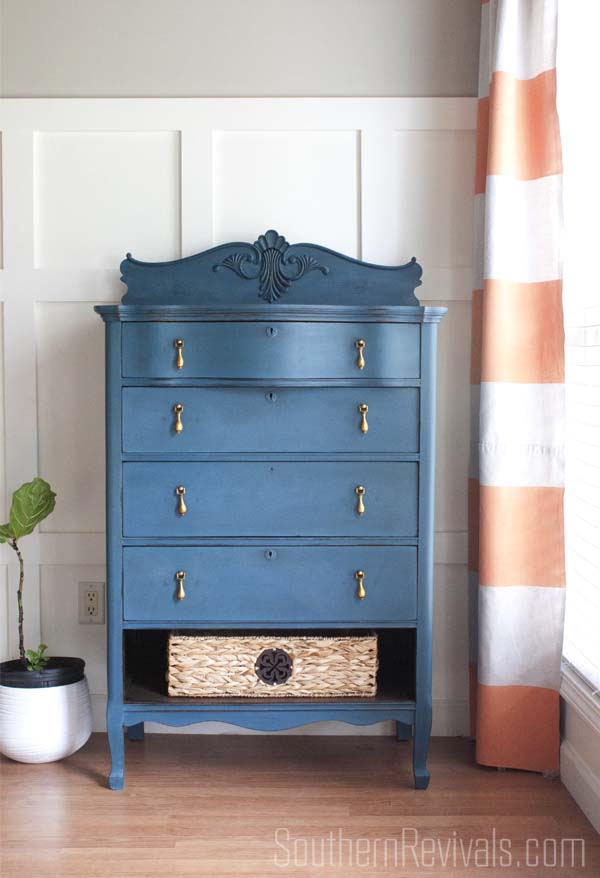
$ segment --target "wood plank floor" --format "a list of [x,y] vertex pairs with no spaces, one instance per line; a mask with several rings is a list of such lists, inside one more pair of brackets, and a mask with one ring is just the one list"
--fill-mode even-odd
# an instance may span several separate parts
[[[425,793],[412,790],[409,744],[379,737],[220,736],[148,735],[145,741],[126,743],[126,790],[111,793],[105,786],[109,760],[105,735],[94,735],[86,747],[66,761],[44,765],[23,765],[4,760],[0,764],[2,787],[0,875],[4,878],[175,878],[182,876],[337,876],[343,878],[434,874],[454,878],[472,875],[600,876],[600,840],[560,782],[525,772],[499,772],[473,765],[473,744],[459,739],[433,740],[430,759],[433,783]],[[578,847],[572,869],[570,844],[563,844],[564,866],[560,867],[562,838],[584,839],[585,865]]]

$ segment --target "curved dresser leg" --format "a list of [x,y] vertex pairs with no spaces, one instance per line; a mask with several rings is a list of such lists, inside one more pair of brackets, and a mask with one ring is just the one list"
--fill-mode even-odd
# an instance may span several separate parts
[[144,741],[144,723],[142,722],[127,727],[127,737],[129,741]]
[[108,719],[108,734],[112,763],[111,771],[109,777],[109,788],[112,790],[119,790],[124,788],[124,731],[120,714],[112,716],[109,710]]
[[429,786],[430,774],[427,768],[427,757],[431,728],[431,709],[418,709],[415,718],[413,749],[413,764],[414,784],[416,789],[425,789]]
[[412,736],[412,726],[409,724],[397,721],[396,724],[396,737],[398,741],[406,742],[411,740]]

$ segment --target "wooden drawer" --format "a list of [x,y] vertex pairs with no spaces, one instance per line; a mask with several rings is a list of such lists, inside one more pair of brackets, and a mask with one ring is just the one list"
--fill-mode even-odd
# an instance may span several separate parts
[[[284,379],[387,378],[417,378],[420,373],[420,326],[412,324],[293,323],[289,322],[255,323],[241,322],[209,323],[187,322],[148,323],[126,323],[123,327],[123,376],[128,377],[163,378]],[[358,368],[357,340],[364,340],[364,369]],[[176,340],[183,340],[183,365],[177,369]]]
[[[123,469],[124,536],[157,537],[232,536],[414,536],[417,531],[417,464],[410,462],[269,462],[146,463],[124,463]],[[355,489],[359,486],[365,487],[364,514],[358,515]],[[179,486],[184,487],[185,515],[179,514],[180,502],[176,492]]]
[[[124,549],[124,616],[126,620],[181,623],[201,621],[229,624],[288,622],[315,625],[336,622],[363,625],[378,621],[409,621],[416,618],[417,551],[415,547],[397,546],[331,547],[267,546],[256,547],[180,547],[166,548],[130,547]],[[362,601],[357,596],[356,570],[363,570],[365,595]],[[179,571],[185,571],[183,600],[177,600],[178,584],[175,574]]]
[[[417,388],[381,388],[368,386],[356,388],[275,388],[271,391],[260,388],[125,388],[123,392],[123,451],[128,452],[176,453],[181,452],[414,452],[418,451],[419,393]],[[368,405],[366,434],[361,430],[362,418],[358,407],[363,403]],[[179,415],[181,432],[177,432],[176,406],[184,406]]]

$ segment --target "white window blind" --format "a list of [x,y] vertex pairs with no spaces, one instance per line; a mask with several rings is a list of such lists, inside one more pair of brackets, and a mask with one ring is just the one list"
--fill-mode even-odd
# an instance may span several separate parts
[[581,15],[580,4],[562,0],[559,10],[558,95],[564,170],[564,287],[566,414],[565,524],[567,589],[564,657],[596,690],[600,690],[600,166],[600,129],[597,110],[600,86],[596,60],[600,27],[600,4],[586,4],[586,15]]

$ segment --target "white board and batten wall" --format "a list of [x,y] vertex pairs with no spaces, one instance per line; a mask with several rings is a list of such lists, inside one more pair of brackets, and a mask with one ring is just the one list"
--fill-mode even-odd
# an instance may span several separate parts
[[[0,405],[0,518],[7,515],[10,493],[38,473],[51,482],[58,495],[57,509],[22,546],[27,562],[25,605],[27,644],[48,643],[50,653],[84,656],[94,702],[97,728],[102,728],[105,691],[105,626],[78,625],[78,582],[104,580],[104,377],[103,326],[91,305],[117,301],[124,292],[117,266],[127,250],[139,259],[175,259],[229,240],[250,240],[275,226],[290,242],[313,241],[370,261],[395,264],[415,255],[425,268],[421,300],[450,307],[440,331],[434,647],[434,735],[467,733],[467,656],[466,495],[469,437],[469,356],[473,181],[476,105],[472,98],[294,98],[90,99],[4,99],[1,110],[2,216]],[[16,568],[10,548],[0,545],[0,640],[3,659],[16,652]],[[357,733],[355,728],[331,724],[307,727],[308,733]],[[232,731],[231,727],[206,725],[202,731]],[[389,733],[386,724],[360,733]]]

